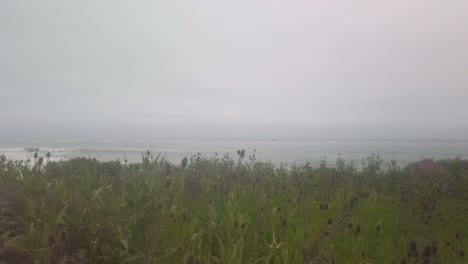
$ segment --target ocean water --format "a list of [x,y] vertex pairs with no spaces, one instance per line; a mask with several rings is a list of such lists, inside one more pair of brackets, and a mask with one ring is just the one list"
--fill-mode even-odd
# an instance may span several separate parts
[[101,161],[118,160],[132,162],[141,162],[142,154],[148,150],[155,156],[160,155],[174,163],[179,163],[183,157],[190,157],[199,153],[206,157],[212,157],[217,154],[220,158],[227,154],[237,159],[237,149],[245,149],[246,153],[244,160],[248,161],[250,156],[254,154],[257,161],[270,161],[276,165],[283,163],[287,165],[302,165],[308,162],[315,165],[324,159],[330,164],[334,164],[339,154],[346,161],[360,165],[365,159],[373,154],[377,154],[386,161],[395,160],[399,166],[403,167],[412,162],[425,158],[442,159],[459,157],[468,159],[468,141],[458,140],[283,140],[162,140],[150,142],[125,143],[119,142],[102,142],[98,143],[68,142],[22,143],[0,143],[0,153],[11,159],[33,160],[34,151],[44,158],[49,151],[51,155],[51,160],[64,160],[76,157],[86,157],[95,158]]

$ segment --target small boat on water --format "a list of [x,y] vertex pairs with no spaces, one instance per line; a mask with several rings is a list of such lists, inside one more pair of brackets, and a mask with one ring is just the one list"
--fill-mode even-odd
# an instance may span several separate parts
[[28,152],[37,152],[41,149],[37,148],[25,148],[24,150]]

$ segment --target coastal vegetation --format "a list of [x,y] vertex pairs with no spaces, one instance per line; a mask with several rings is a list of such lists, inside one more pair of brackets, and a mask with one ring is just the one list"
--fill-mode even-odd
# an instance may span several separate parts
[[318,165],[289,166],[258,162],[254,155],[245,158],[245,150],[238,150],[238,157],[222,156],[204,157],[200,155],[184,158],[180,164],[172,164],[160,156],[155,156],[149,152],[142,154],[142,163],[134,164],[119,161],[101,162],[87,157],[55,162],[36,156],[33,161],[16,161],[0,157],[0,263],[295,263],[468,263],[468,162],[458,159],[435,161],[426,159],[401,169],[393,162],[385,162],[375,154],[359,164],[348,163],[340,156],[333,164],[324,160]]

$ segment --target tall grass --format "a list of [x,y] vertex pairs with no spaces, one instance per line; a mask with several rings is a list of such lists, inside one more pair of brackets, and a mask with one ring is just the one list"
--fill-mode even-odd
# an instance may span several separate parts
[[0,263],[94,263],[467,263],[468,233],[468,166],[464,160],[422,161],[402,169],[391,163],[385,163],[377,156],[370,156],[359,169],[339,157],[334,165],[324,161],[317,166],[288,167],[256,162],[254,155],[244,162],[244,151],[239,151],[237,160],[228,156],[205,158],[199,155],[183,160],[180,165],[171,164],[163,158],[145,152],[139,165],[116,162],[99,162],[93,159],[78,158],[66,161],[44,163],[36,156],[33,164],[9,160],[4,157],[0,158]]

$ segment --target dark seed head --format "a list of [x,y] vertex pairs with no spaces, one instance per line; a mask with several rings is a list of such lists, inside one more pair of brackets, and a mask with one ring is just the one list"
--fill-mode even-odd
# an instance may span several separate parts
[[239,227],[239,223],[238,220],[235,220],[234,223],[234,227],[237,228]]
[[328,225],[332,224],[333,220],[331,219],[332,218],[328,219],[327,223]]
[[53,247],[51,246],[55,245],[56,241],[55,235],[51,233],[48,238],[48,243],[49,247]]
[[436,243],[436,241],[432,241],[431,244],[432,251],[432,255],[435,255],[433,256],[437,255],[438,251],[437,241]]
[[192,254],[188,256],[187,256],[185,260],[185,264],[195,264],[199,263],[198,259]]
[[66,229],[62,229],[59,233],[59,235],[58,236],[60,241],[62,242],[66,241],[68,237],[68,233]]
[[188,158],[186,157],[184,157],[181,162],[181,167],[184,168],[187,166],[188,162]]
[[412,240],[410,243],[409,250],[410,248],[410,253],[415,257],[419,256],[418,255],[417,249],[417,245],[415,240]]
[[361,229],[360,225],[357,225],[355,232],[355,235],[356,237],[360,235],[361,231]]
[[429,259],[431,257],[432,251],[431,246],[427,245],[429,246],[426,246],[423,252],[423,258],[425,259]]

